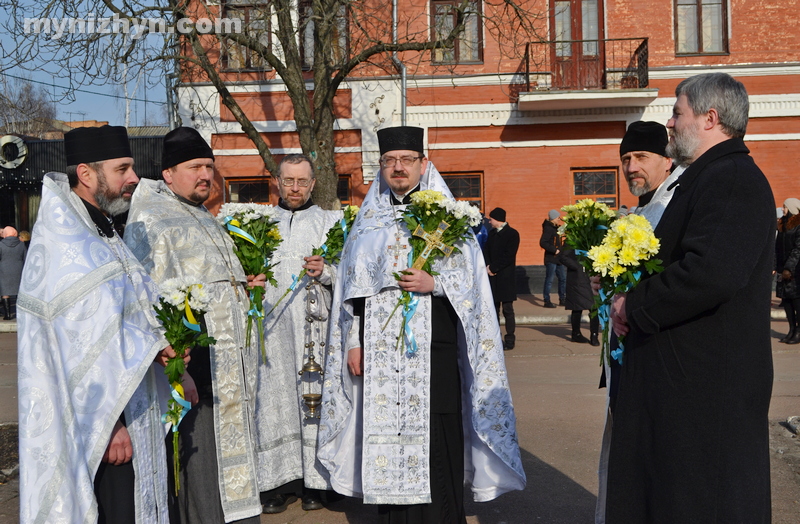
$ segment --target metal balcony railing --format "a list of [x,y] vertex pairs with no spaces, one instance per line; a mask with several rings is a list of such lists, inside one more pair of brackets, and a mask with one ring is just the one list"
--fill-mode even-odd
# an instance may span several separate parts
[[531,42],[526,45],[525,59],[526,69],[526,86],[528,92],[540,90],[585,90],[604,89],[613,90],[646,88],[649,82],[648,75],[648,38],[627,38],[625,39],[580,40],[541,42]]

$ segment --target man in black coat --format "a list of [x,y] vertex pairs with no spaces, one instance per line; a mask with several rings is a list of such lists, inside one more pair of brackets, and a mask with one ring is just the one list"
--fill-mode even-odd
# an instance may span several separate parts
[[501,307],[505,319],[506,333],[504,340],[504,350],[510,350],[515,347],[515,316],[512,303],[516,300],[516,255],[519,247],[520,239],[519,233],[507,224],[505,210],[498,207],[490,212],[489,219],[492,228],[483,249],[484,258],[486,263],[495,306],[499,316]]
[[774,198],[766,178],[749,155],[743,141],[748,117],[748,97],[743,85],[724,73],[693,76],[678,85],[673,115],[667,125],[671,135],[667,153],[679,164],[689,166],[676,183],[675,192],[655,231],[661,242],[660,254],[665,270],[644,280],[631,293],[614,297],[612,313],[616,333],[628,335],[614,419],[609,463],[606,523],[768,523],[771,519],[768,434],[768,412],[773,376],[770,341],[770,309],[774,232]]

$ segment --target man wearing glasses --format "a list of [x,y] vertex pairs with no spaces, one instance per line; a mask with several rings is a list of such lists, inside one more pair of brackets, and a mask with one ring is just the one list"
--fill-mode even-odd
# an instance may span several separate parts
[[[502,341],[485,263],[474,236],[457,244],[459,252],[433,263],[434,274],[409,267],[410,235],[401,218],[411,194],[418,190],[434,190],[453,198],[442,177],[423,153],[423,129],[403,126],[378,130],[382,167],[368,192],[342,254],[331,312],[332,323],[327,352],[318,456],[330,473],[333,488],[345,495],[363,497],[365,504],[378,504],[379,523],[410,522],[417,524],[466,524],[463,483],[469,482],[476,501],[490,501],[506,491],[524,488],[525,482],[516,438],[514,413],[505,372]],[[412,292],[415,312],[392,312],[403,290]],[[416,344],[403,351],[396,346],[402,324],[412,333]]]
[[[288,288],[292,290],[265,319],[267,364],[259,363],[256,409],[256,425],[258,433],[258,476],[264,513],[271,514],[282,512],[301,495],[304,511],[321,509],[320,490],[330,489],[327,473],[316,459],[316,447],[318,419],[307,418],[308,410],[302,399],[303,393],[320,393],[318,375],[300,376],[299,372],[312,352],[318,364],[323,362],[334,271],[321,256],[311,256],[312,250],[323,245],[329,229],[343,217],[342,212],[324,210],[314,204],[311,197],[315,184],[314,169],[309,158],[301,154],[289,154],[279,164],[277,181],[280,193],[279,211],[277,217],[282,241],[272,259],[278,287],[267,286],[264,312],[269,312]],[[296,278],[305,267],[307,274],[300,281]]]

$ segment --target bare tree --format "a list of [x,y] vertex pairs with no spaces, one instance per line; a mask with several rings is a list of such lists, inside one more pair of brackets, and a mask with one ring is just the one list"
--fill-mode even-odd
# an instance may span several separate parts
[[52,130],[56,112],[53,104],[46,90],[40,86],[36,86],[29,81],[1,76],[0,81],[0,133],[22,135],[31,137],[44,138],[45,133]]
[[[396,75],[394,56],[399,56],[412,72],[420,68],[430,69],[430,54],[454,49],[466,27],[480,17],[491,35],[508,49],[523,50],[525,41],[538,40],[536,34],[543,26],[540,12],[547,12],[545,0],[457,0],[446,23],[431,29],[430,0],[403,1],[393,24],[391,4],[382,0],[86,0],[79,2],[19,0],[0,0],[0,5],[7,13],[4,30],[15,39],[15,46],[4,50],[3,62],[22,67],[34,63],[41,68],[40,56],[49,60],[50,71],[77,86],[119,81],[124,71],[143,71],[148,87],[163,84],[165,78],[178,77],[172,88],[200,83],[213,86],[224,104],[256,147],[268,171],[275,174],[277,163],[263,138],[228,88],[238,76],[232,69],[248,69],[247,80],[282,80],[293,107],[294,118],[302,151],[313,159],[317,178],[314,200],[324,206],[335,207],[337,180],[334,157],[334,95],[349,75]],[[238,20],[238,27],[215,22],[224,20]],[[102,32],[96,28],[107,19],[112,19]],[[199,22],[195,24],[181,24],[187,19]]]

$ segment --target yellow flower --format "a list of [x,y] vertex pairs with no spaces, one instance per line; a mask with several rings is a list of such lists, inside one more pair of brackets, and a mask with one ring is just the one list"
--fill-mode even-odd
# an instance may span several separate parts
[[610,269],[617,263],[614,250],[602,244],[601,245],[592,247],[589,251],[587,255],[593,262],[592,266],[595,271],[605,276]]
[[618,264],[617,264],[609,271],[609,275],[612,277],[616,278],[623,274],[626,271],[624,267]]
[[639,263],[641,256],[639,250],[629,245],[625,245],[619,250],[618,255],[619,263],[626,266],[633,266]]

